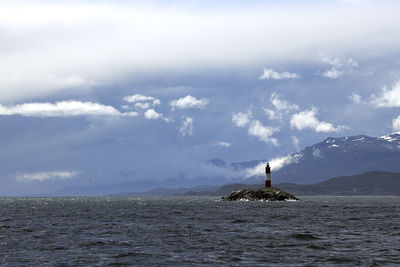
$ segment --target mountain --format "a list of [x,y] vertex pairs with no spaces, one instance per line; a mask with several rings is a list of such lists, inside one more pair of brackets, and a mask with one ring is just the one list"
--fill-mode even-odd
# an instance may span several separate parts
[[[371,137],[363,135],[337,138],[329,137],[321,142],[305,148],[305,149],[288,157],[280,163],[282,167],[272,172],[272,182],[293,182],[301,184],[307,184],[319,182],[331,177],[342,176],[348,176],[371,171],[400,172],[400,132],[380,137]],[[228,167],[245,172],[245,168],[253,168],[261,162],[266,162],[261,160],[238,163],[225,164],[224,168]],[[259,174],[247,178],[244,183],[255,183],[260,184],[264,181],[263,169],[259,168]],[[271,164],[274,169],[274,161],[272,160]],[[220,166],[224,166],[220,161]]]
[[338,177],[332,178],[322,182],[309,185],[302,185],[287,183],[277,185],[278,187],[297,195],[375,195],[400,195],[400,173],[396,173],[373,171],[375,172],[367,172],[359,175]]
[[[320,195],[400,195],[400,173],[383,172],[377,171],[373,171],[351,176],[344,176],[331,178],[319,183],[309,184],[281,183],[272,185],[295,195],[305,196]],[[198,196],[225,196],[235,190],[249,189],[256,190],[262,187],[263,183],[255,184],[250,184],[236,183],[234,184],[226,184],[222,186],[199,186],[184,188],[159,188],[144,192],[137,192],[113,194],[108,196],[124,197],[129,196],[160,196],[175,195]]]
[[[334,195],[338,196],[351,195],[393,195],[391,196],[400,195],[400,173],[395,173],[374,171],[352,176],[344,176],[332,178],[318,183],[306,185],[302,185],[291,183],[283,183],[274,185],[274,186],[298,196],[327,195]],[[249,184],[227,184],[214,191],[208,191],[198,192],[188,191],[183,195],[199,195],[222,196],[226,195],[235,190],[240,190],[248,188],[255,190],[263,186],[260,184],[247,185]]]
[[193,193],[194,195],[198,193],[199,192],[212,192],[218,189],[220,187],[218,186],[205,185],[199,186],[190,187],[186,188],[185,187],[175,188],[169,188],[161,187],[153,189],[148,191],[142,192],[125,192],[107,195],[107,196],[120,197],[141,196],[162,196],[181,195],[186,193],[189,191]]

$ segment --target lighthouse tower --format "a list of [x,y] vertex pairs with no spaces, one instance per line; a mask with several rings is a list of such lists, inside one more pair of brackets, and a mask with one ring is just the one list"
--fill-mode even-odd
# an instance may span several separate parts
[[267,188],[271,187],[271,172],[269,164],[269,162],[267,162],[267,164],[265,168],[265,187]]

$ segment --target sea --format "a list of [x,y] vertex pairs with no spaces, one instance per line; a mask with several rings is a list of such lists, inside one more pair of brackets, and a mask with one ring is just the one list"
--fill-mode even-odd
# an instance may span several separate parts
[[377,197],[373,196],[343,197],[300,197],[303,201],[295,202],[222,202],[216,197],[100,197],[0,198],[0,266],[224,266],[400,266],[400,197]]

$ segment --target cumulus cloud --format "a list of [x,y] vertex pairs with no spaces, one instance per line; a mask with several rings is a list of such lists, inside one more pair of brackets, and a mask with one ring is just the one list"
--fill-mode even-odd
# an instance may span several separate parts
[[6,106],[0,105],[0,115],[6,116],[17,115],[31,117],[61,117],[84,116],[135,116],[138,114],[135,112],[126,112],[122,113],[118,110],[111,106],[104,105],[97,103],[88,102],[72,101],[60,101],[62,102],[50,103],[27,103],[11,106]]
[[155,99],[154,97],[141,95],[139,94],[134,94],[136,95],[128,96],[124,97],[123,100],[130,103],[140,102],[149,101],[154,101]]
[[339,78],[345,73],[349,73],[353,71],[357,68],[358,68],[358,63],[352,59],[351,58],[347,59],[344,63],[339,58],[329,57],[324,54],[320,54],[319,56],[321,61],[324,63],[331,65],[331,68],[322,73],[322,76],[326,78],[335,79]]
[[293,110],[297,110],[299,107],[297,105],[289,103],[289,102],[281,98],[281,96],[275,93],[273,93],[270,98],[270,100],[274,107],[278,110],[288,110],[286,111]]
[[135,109],[136,108],[143,109],[149,109],[150,105],[151,106],[159,105],[161,102],[160,100],[150,96],[141,95],[139,94],[134,94],[136,95],[127,96],[123,98],[124,101],[134,104]]
[[232,144],[228,142],[221,141],[219,142],[215,145],[223,147],[228,148],[232,146]]
[[319,121],[316,116],[317,110],[316,108],[312,108],[311,110],[308,110],[300,112],[291,116],[290,124],[292,128],[296,128],[298,130],[308,129],[312,129],[316,132],[337,132],[342,130],[347,127],[343,126],[340,126],[336,127],[332,124],[324,121]]
[[153,109],[148,109],[144,114],[144,116],[146,119],[153,120],[161,119],[167,122],[170,122],[170,120],[169,118],[165,118],[163,114],[161,113],[159,113]]
[[56,171],[54,172],[45,172],[25,173],[17,173],[15,179],[20,182],[40,181],[40,182],[48,180],[61,180],[70,179],[76,177],[79,173],[75,171]]
[[142,109],[148,109],[150,107],[150,103],[146,103],[138,102],[134,104],[134,107]]
[[396,107],[400,107],[400,81],[398,81],[391,87],[393,88],[389,89],[385,86],[383,87],[381,92],[379,96],[372,95],[371,98],[371,102],[376,106],[374,107],[383,108]]
[[298,105],[290,103],[290,102],[284,99],[278,94],[277,93],[273,93],[270,97],[270,101],[274,108],[275,109],[263,108],[263,109],[269,120],[277,120],[283,122],[283,117],[287,115],[289,113],[294,110],[298,110],[299,109]]
[[276,80],[287,79],[295,79],[299,78],[299,75],[294,73],[286,72],[282,72],[280,73],[275,71],[271,69],[265,69],[264,67],[263,74],[259,76],[259,79],[262,80],[272,79]]
[[267,116],[269,120],[277,120],[281,119],[281,114],[280,114],[277,112],[276,111],[264,108],[264,111]]
[[278,146],[279,144],[277,139],[272,137],[271,137],[275,132],[279,131],[279,129],[263,125],[259,120],[253,120],[252,118],[251,111],[247,112],[249,113],[241,113],[243,112],[234,113],[232,116],[232,122],[238,127],[244,128],[248,127],[248,133],[250,136],[254,136],[259,138],[262,142],[273,144],[273,145]]
[[330,69],[324,72],[322,75],[324,77],[332,79],[336,79],[342,76],[343,74],[343,72],[337,69],[333,68],[331,69]]
[[400,131],[400,116],[398,116],[398,117],[392,120],[392,129],[395,131]]
[[255,120],[253,121],[252,121],[248,130],[249,135],[251,135],[257,137],[262,141],[266,143],[270,143],[274,145],[274,146],[278,146],[279,144],[277,139],[271,137],[278,129],[262,125],[260,121],[256,120]]
[[251,112],[246,113],[238,112],[239,113],[234,113],[232,116],[232,120],[235,124],[236,126],[240,127],[244,127],[250,122],[251,116]]
[[353,103],[357,104],[361,103],[362,99],[361,95],[360,95],[357,93],[353,93],[353,94],[349,96],[349,98]]
[[[301,154],[294,154],[292,155],[274,158],[269,161],[270,167],[271,167],[271,171],[277,171],[281,169],[283,167],[290,164],[294,163],[298,163],[302,156]],[[247,177],[258,175],[264,175],[265,173],[265,166],[267,162],[263,162],[252,168],[248,168],[244,171],[244,175]]]
[[209,102],[209,100],[205,98],[199,99],[196,98],[190,95],[185,96],[185,97],[174,100],[170,102],[170,106],[174,109],[175,108],[183,109],[196,108],[204,108]]
[[193,122],[193,118],[189,117],[186,117],[182,123],[181,127],[180,127],[179,131],[182,137],[183,136],[187,136],[185,135],[192,136],[193,134],[194,129]]

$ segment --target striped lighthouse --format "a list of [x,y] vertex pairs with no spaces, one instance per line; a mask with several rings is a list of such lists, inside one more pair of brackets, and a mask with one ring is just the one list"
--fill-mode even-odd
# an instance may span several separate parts
[[271,172],[269,164],[269,162],[267,162],[267,164],[265,168],[265,187],[267,188],[271,187]]

